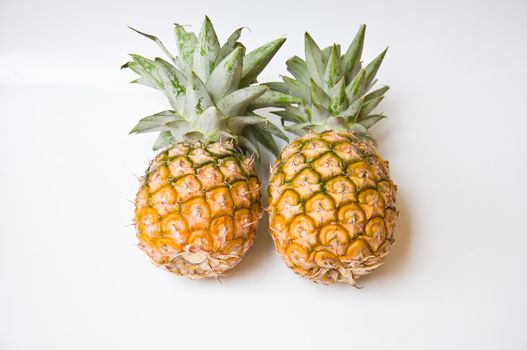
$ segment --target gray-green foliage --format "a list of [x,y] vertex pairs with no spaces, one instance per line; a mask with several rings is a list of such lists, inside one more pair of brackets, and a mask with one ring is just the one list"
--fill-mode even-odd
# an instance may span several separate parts
[[285,109],[273,113],[280,116],[285,129],[300,136],[309,131],[321,132],[330,129],[340,131],[350,130],[367,136],[367,130],[384,117],[382,114],[370,114],[383,98],[388,87],[384,86],[370,93],[370,91],[375,82],[375,76],[385,56],[386,49],[366,66],[362,68],[361,57],[365,32],[365,25],[361,25],[357,34],[345,53],[341,54],[340,46],[335,44],[323,49],[319,47],[309,34],[305,32],[305,60],[297,56],[292,57],[286,62],[288,70],[294,78],[282,77],[283,82],[275,82],[264,84],[274,90],[301,99],[303,103],[296,106],[288,105]]
[[169,58],[170,62],[160,58],[150,59],[135,54],[131,54],[131,60],[122,66],[132,70],[140,77],[132,82],[139,83],[161,91],[166,95],[171,105],[171,109],[144,118],[132,129],[131,133],[160,132],[154,146],[155,150],[177,141],[193,141],[213,142],[227,138],[235,139],[244,150],[259,155],[259,143],[277,155],[278,149],[272,134],[287,141],[287,137],[264,117],[255,114],[254,110],[265,107],[282,107],[301,102],[300,99],[264,85],[255,84],[257,77],[286,40],[281,38],[266,44],[246,54],[244,46],[238,42],[242,29],[235,30],[225,44],[221,46],[209,18],[206,16],[198,36],[179,25],[175,24],[175,35],[179,56],[173,56],[157,37],[135,30],[140,34],[154,41]]

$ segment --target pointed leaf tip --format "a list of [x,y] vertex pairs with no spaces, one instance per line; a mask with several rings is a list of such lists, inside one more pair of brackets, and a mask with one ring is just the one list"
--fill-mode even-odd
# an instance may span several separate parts
[[280,38],[275,40],[261,46],[245,55],[243,62],[243,66],[242,77],[240,84],[241,88],[242,87],[248,86],[256,81],[257,77],[260,73],[267,65],[286,40],[285,38]]

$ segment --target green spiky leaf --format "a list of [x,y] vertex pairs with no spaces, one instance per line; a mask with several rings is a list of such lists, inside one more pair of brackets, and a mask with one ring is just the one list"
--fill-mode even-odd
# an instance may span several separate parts
[[361,25],[355,37],[346,52],[342,58],[342,63],[344,71],[345,76],[348,82],[352,80],[360,69],[361,61],[360,63],[360,58],[362,54],[366,25]]
[[364,85],[364,81],[366,76],[366,72],[363,68],[348,85],[346,88],[346,93],[349,103],[352,103],[358,97],[362,87]]
[[321,87],[320,88],[312,78],[310,81],[310,99],[312,104],[317,104],[326,107],[328,107],[330,103],[330,99],[329,97],[324,91]]
[[261,126],[257,124],[255,125],[248,125],[247,128],[249,133],[254,136],[255,139],[272,153],[276,158],[279,153],[279,149],[271,133]]
[[184,114],[190,121],[195,120],[197,116],[201,115],[202,112],[208,108],[214,105],[211,99],[205,86],[201,80],[196,73],[192,72],[189,78],[186,90],[186,97],[184,109]]
[[175,62],[175,58],[173,54],[166,48],[159,38],[156,37],[156,36],[145,33],[131,27],[129,27],[130,29],[143,36],[155,42],[172,62]]
[[270,88],[271,90],[283,93],[285,94],[289,94],[289,89],[287,85],[283,82],[268,82],[261,84]]
[[185,119],[175,111],[171,110],[166,110],[147,117],[142,118],[134,128],[129,133],[146,133],[160,131],[168,130],[170,122],[185,121]]
[[324,125],[326,130],[334,130],[339,131],[341,132],[346,130],[348,125],[347,121],[344,117],[338,116],[331,116],[326,120]]
[[364,99],[363,98],[359,98],[349,105],[349,107],[345,110],[340,113],[341,116],[345,117],[348,121],[355,122],[357,119],[364,103]]
[[185,77],[173,66],[161,58],[156,58],[154,62],[156,67],[157,74],[161,82],[164,91],[172,107],[176,110],[182,110],[185,102],[185,94],[186,90],[184,86],[186,82]]
[[355,132],[361,134],[367,135],[367,128],[362,125],[357,123],[354,123],[350,125],[349,124],[348,128],[350,131]]
[[364,118],[361,119],[357,122],[360,124],[364,127],[368,129],[370,128],[378,122],[383,119],[387,117],[381,114],[375,114],[373,115],[369,115]]
[[287,131],[299,136],[301,136],[310,131],[313,125],[314,124],[307,122],[309,123],[304,123],[289,125],[284,127]]
[[154,61],[136,54],[131,54],[132,60],[124,64],[120,69],[129,68],[134,72],[139,75],[140,78],[133,81],[133,82],[138,83],[157,89],[164,90],[156,70],[156,67]]
[[294,79],[288,78],[290,77],[283,76],[282,79],[283,79],[285,84],[288,88],[288,93],[292,96],[297,97],[301,99],[306,103],[310,103],[311,101],[310,93],[308,87]]
[[205,140],[208,141],[208,136],[213,134],[219,130],[224,129],[225,117],[221,111],[217,108],[212,106],[208,108],[202,113],[198,116],[194,124],[197,130],[201,132],[205,136]]
[[193,54],[192,69],[203,82],[207,81],[214,68],[214,64],[221,48],[216,34],[212,24],[209,18],[205,17],[199,34]]
[[311,107],[310,112],[311,110],[311,116],[310,120],[314,125],[318,125],[323,124],[325,123],[327,119],[331,117],[331,114],[322,106],[315,104],[314,103]]
[[375,98],[383,96],[389,89],[389,87],[388,86],[384,86],[364,96],[364,100],[367,101],[371,100]]
[[268,107],[285,107],[292,104],[297,103],[301,103],[302,101],[301,99],[276,91],[269,90],[255,100],[250,104],[250,109],[254,110],[255,109],[263,108]]
[[310,35],[306,31],[305,36],[305,53],[307,70],[310,76],[317,84],[322,85],[323,78],[324,72],[324,67],[323,62],[322,53],[319,47]]
[[245,127],[249,125],[259,124],[263,124],[267,123],[267,119],[263,117],[259,116],[252,115],[250,116],[239,116],[229,117],[227,120],[227,124],[232,132],[235,134],[240,134]]
[[251,103],[266,92],[269,88],[265,86],[251,86],[236,91],[220,99],[217,103],[217,105],[222,111],[226,116],[244,115],[250,103]]
[[365,67],[365,77],[364,86],[369,88],[375,77],[388,49],[386,49],[380,54],[371,62]]
[[264,45],[252,51],[245,56],[243,62],[243,67],[242,78],[240,84],[241,87],[247,86],[255,82],[256,78],[265,67],[280,48],[286,40],[285,38],[280,38]]
[[[158,58],[151,60],[135,54],[122,68],[129,68],[140,76],[132,82],[143,84],[162,91],[168,98],[173,110],[159,113],[142,119],[132,131],[133,133],[160,132],[154,146],[157,149],[177,140],[211,142],[226,138],[237,140],[244,138],[242,147],[252,152],[258,151],[258,139],[265,143],[265,147],[277,151],[272,135],[287,139],[283,132],[264,118],[253,114],[253,109],[265,107],[286,107],[302,100],[288,94],[289,89],[285,83],[274,83],[275,91],[266,86],[250,86],[286,39],[281,38],[260,47],[245,56],[245,47],[238,42],[242,29],[235,30],[224,45],[220,47],[215,31],[208,17],[205,18],[198,36],[176,24],[175,32],[179,55],[175,58],[157,37],[135,30],[140,34],[154,41],[167,55],[173,63]],[[234,117],[229,126],[227,122],[229,117]],[[244,119],[245,123],[236,122],[236,119]],[[252,127],[249,131],[245,130],[248,126]]]
[[364,103],[362,106],[359,117],[359,122],[361,117],[365,117],[382,101],[384,97],[380,96],[369,100],[364,99]]
[[230,35],[225,44],[221,47],[220,51],[216,60],[216,64],[220,62],[232,52],[237,44],[237,40],[240,38],[243,28],[238,28]]
[[226,57],[217,65],[207,82],[206,86],[209,93],[213,100],[217,100],[232,92],[238,88],[241,77],[242,71],[244,49],[242,47],[238,47]]
[[191,70],[194,50],[196,45],[197,39],[194,33],[186,31],[183,26],[176,24],[174,29],[176,38],[176,42],[181,60],[184,67],[184,73],[189,74]]
[[293,56],[293,57],[289,59],[286,61],[287,69],[295,78],[297,80],[305,84],[309,84],[309,76],[307,70],[306,62],[297,56]]
[[342,72],[340,54],[336,44],[331,47],[331,52],[325,69],[324,76],[324,86],[327,91],[332,87],[339,81],[341,80],[342,76]]
[[250,153],[255,155],[258,160],[260,157],[260,151],[258,145],[258,141],[253,137],[251,138],[240,135],[237,137],[238,141],[238,142],[241,147],[246,149]]
[[348,104],[345,91],[345,79],[341,77],[341,79],[336,85],[334,91],[335,91],[332,98],[329,106],[329,110],[331,114],[336,115],[341,111],[346,108]]
[[295,123],[306,123],[309,121],[307,116],[303,109],[304,108],[298,107],[289,106],[284,109],[285,110],[273,111],[274,112],[272,113],[277,115],[281,118],[282,122],[287,121]]
[[155,141],[153,146],[153,150],[156,151],[174,142],[174,139],[170,131],[161,131]]

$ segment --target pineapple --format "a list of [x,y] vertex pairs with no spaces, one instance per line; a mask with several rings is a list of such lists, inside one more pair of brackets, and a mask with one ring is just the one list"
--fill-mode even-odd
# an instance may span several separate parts
[[378,267],[388,253],[394,241],[393,235],[398,212],[395,205],[396,186],[389,177],[388,164],[377,153],[373,138],[368,133],[368,129],[385,116],[370,113],[379,104],[389,87],[385,86],[370,92],[375,82],[374,78],[384,57],[386,50],[365,67],[361,67],[360,58],[364,40],[365,26],[361,26],[348,50],[341,56],[340,46],[336,44],[321,50],[307,32],[305,36],[305,60],[295,56],[287,61],[288,70],[295,78],[283,77],[283,82],[267,83],[273,89],[302,99],[303,103],[275,113],[281,117],[285,129],[300,136],[285,147],[272,167],[268,190],[270,229],[277,250],[287,265],[300,275],[318,283],[331,284],[335,282],[344,282],[355,286],[358,279]]
[[300,100],[255,83],[257,77],[284,42],[283,38],[264,45],[247,54],[243,45],[238,42],[242,28],[235,31],[221,47],[209,18],[205,18],[198,36],[176,24],[175,29],[179,56],[174,57],[157,37],[134,30],[157,43],[171,62],[158,58],[151,60],[139,55],[131,55],[132,59],[123,66],[134,72],[140,77],[133,81],[162,91],[169,101],[172,108],[144,118],[132,129],[131,133],[159,132],[153,150],[161,150],[150,164],[141,182],[135,203],[135,224],[140,247],[149,257],[153,263],[173,273],[194,279],[220,276],[238,263],[254,241],[257,223],[261,215],[260,198],[260,183],[253,168],[253,159],[259,155],[260,144],[277,154],[278,148],[272,135],[287,139],[278,128],[253,111],[259,108],[273,106],[284,106]]

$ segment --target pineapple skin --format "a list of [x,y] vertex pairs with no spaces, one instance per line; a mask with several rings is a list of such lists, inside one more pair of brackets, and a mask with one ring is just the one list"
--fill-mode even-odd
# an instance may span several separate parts
[[175,274],[197,279],[208,277],[219,277],[239,263],[242,257],[252,245],[255,237],[257,223],[261,216],[260,195],[260,183],[253,168],[253,159],[244,155],[230,142],[219,142],[206,144],[199,142],[193,143],[183,142],[172,145],[160,152],[150,164],[145,176],[141,178],[141,185],[135,200],[135,224],[140,247],[155,265]]
[[286,146],[272,167],[268,190],[270,231],[278,253],[289,267],[297,274],[318,283],[329,284],[341,282],[356,286],[356,281],[381,265],[394,242],[393,236],[398,212],[396,206],[396,186],[389,177],[388,163],[377,154],[374,143],[349,132],[326,131],[322,133],[311,132]]

